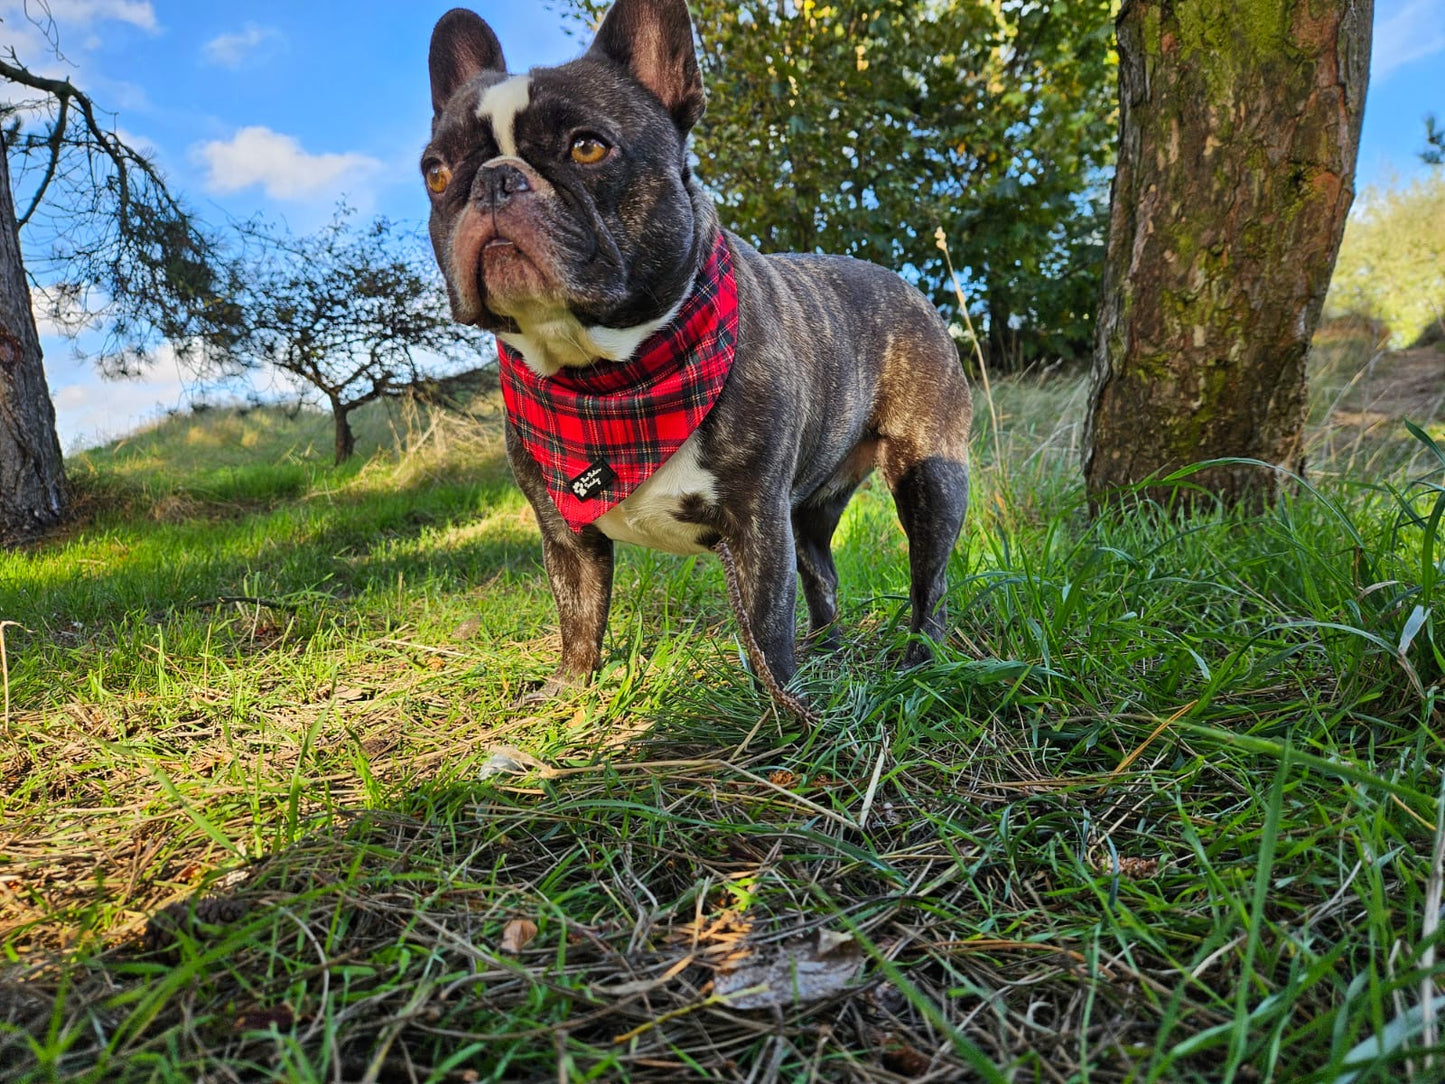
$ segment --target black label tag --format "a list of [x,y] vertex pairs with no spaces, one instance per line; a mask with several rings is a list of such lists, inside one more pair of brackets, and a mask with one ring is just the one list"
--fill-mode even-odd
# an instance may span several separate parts
[[599,459],[569,482],[569,488],[578,500],[589,500],[611,485],[617,478],[615,471],[603,460]]

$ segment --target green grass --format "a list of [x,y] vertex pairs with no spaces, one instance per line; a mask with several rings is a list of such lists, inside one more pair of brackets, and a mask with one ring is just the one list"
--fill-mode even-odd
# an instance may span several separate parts
[[1339,341],[1318,350],[1311,481],[1263,516],[1205,512],[1182,524],[1142,509],[1089,522],[1076,477],[1083,394],[1077,380],[1020,381],[997,388],[1003,462],[980,433],[974,511],[951,570],[951,636],[929,667],[895,670],[907,623],[905,549],[884,489],[862,491],[838,533],[846,647],[806,662],[798,684],[824,718],[811,733],[776,715],[743,670],[716,562],[621,549],[605,670],[594,686],[542,707],[513,708],[518,691],[549,672],[558,648],[535,528],[502,463],[495,422],[374,424],[363,463],[329,468],[324,426],[263,411],[185,418],[72,463],[88,518],[66,537],[0,559],[9,694],[0,760],[0,1080],[643,1080],[1376,1081],[1445,1079],[1440,1024],[1432,1066],[1417,1024],[1427,985],[1436,1019],[1445,969],[1428,899],[1439,902],[1445,645],[1440,626],[1445,470],[1435,417],[1356,441],[1330,413],[1369,350]]

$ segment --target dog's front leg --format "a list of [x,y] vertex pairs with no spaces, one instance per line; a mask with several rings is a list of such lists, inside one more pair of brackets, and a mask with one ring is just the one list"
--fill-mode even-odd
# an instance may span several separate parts
[[796,596],[796,563],[791,520],[787,508],[770,512],[760,511],[756,518],[746,521],[742,529],[726,539],[734,558],[745,612],[752,632],[775,679],[781,684],[787,683],[796,671],[794,647]]
[[600,667],[602,644],[609,612],[613,569],[613,542],[594,527],[588,526],[575,534],[559,521],[543,527],[543,551],[544,563],[558,612],[562,645],[562,660],[543,692],[554,692],[565,686],[585,684]]

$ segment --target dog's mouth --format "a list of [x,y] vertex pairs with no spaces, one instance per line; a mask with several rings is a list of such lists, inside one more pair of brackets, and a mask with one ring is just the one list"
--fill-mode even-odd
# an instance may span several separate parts
[[536,258],[531,245],[522,239],[497,232],[497,225],[493,223],[476,257],[475,279],[481,304],[492,313],[505,317],[517,316],[520,311],[551,295],[555,291],[544,268],[545,261]]

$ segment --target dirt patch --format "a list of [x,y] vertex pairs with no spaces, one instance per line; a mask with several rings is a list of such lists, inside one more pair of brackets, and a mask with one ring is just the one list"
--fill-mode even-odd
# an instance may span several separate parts
[[1333,423],[1341,425],[1375,425],[1405,419],[1423,425],[1440,417],[1445,409],[1445,352],[1435,347],[1423,347],[1382,355],[1372,361],[1340,398],[1332,414]]

